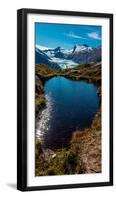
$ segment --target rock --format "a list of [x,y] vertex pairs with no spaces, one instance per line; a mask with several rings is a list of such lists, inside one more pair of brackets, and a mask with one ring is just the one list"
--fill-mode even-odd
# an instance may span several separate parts
[[43,149],[44,157],[46,161],[50,162],[51,159],[55,157],[52,156],[56,155],[53,153],[55,152],[50,149]]
[[53,153],[52,158],[55,158],[56,156],[56,154],[54,154]]

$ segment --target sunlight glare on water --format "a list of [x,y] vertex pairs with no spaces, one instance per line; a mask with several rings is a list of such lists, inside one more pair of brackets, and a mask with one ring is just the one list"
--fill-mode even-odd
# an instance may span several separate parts
[[47,102],[46,104],[46,108],[42,110],[41,114],[40,115],[40,119],[38,119],[38,121],[36,125],[36,136],[42,139],[42,136],[47,133],[50,127],[50,122],[52,107],[53,101],[52,101],[50,93],[48,94],[46,94],[45,97]]

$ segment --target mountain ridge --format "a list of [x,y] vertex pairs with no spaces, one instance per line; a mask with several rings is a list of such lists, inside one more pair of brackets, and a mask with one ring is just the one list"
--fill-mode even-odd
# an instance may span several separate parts
[[[36,48],[36,57],[35,55],[36,64],[40,64],[41,63],[46,64],[53,68],[58,69],[63,69],[62,66],[64,65],[64,68],[68,67],[67,66],[68,61],[70,66],[70,61],[71,61],[76,64],[74,65],[76,66],[79,64],[86,64],[100,62],[101,60],[101,47],[91,47],[85,44],[83,45],[73,45],[75,46],[71,49],[65,49],[59,46],[53,49],[51,48],[42,47],[38,45],[38,47],[43,48],[41,49],[37,48],[37,45]],[[60,61],[64,62],[64,64],[63,63],[62,65]]]

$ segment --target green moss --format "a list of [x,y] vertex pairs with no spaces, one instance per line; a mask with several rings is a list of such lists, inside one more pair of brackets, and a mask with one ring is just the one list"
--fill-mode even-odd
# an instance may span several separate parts
[[45,105],[46,101],[45,97],[43,96],[45,95],[38,95],[38,97],[36,97],[35,102],[36,106],[39,106],[40,107]]
[[46,104],[46,100],[44,94],[40,94],[42,95],[36,95],[35,100],[35,108],[36,114],[39,113],[40,110],[44,108]]

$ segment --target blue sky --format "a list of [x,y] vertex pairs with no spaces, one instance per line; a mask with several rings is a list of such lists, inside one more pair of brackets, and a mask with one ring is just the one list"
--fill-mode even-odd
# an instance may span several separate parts
[[59,46],[63,47],[64,48],[73,48],[74,44],[81,45],[85,44],[92,47],[97,47],[101,46],[101,26],[80,25],[55,24],[41,23],[36,23],[35,26],[35,40],[36,45],[39,45],[44,46],[50,48],[55,48]]

